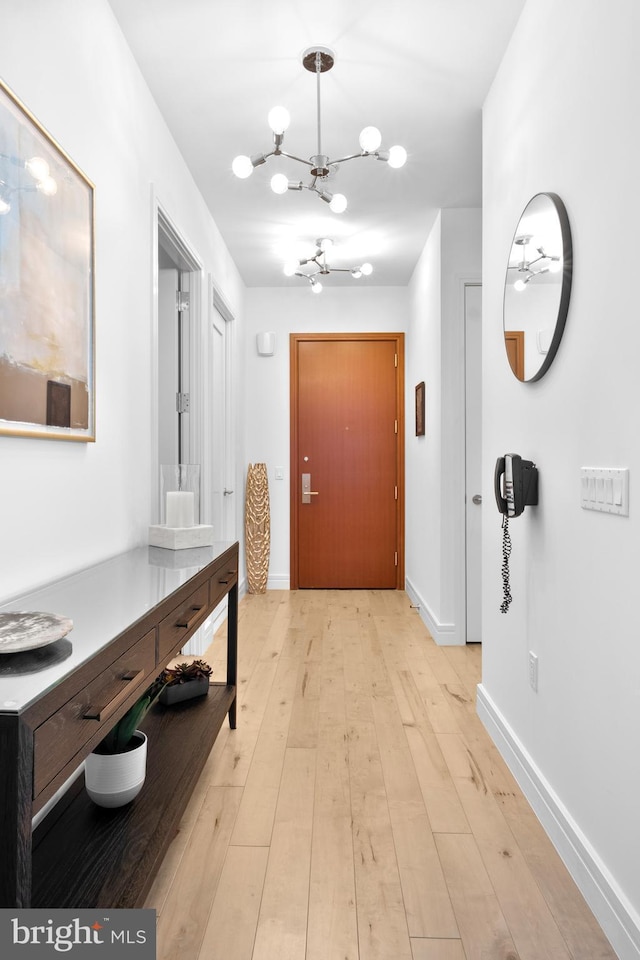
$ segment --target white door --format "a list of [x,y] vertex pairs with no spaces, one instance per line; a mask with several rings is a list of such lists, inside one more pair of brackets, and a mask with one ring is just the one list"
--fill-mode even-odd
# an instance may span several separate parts
[[237,495],[234,476],[235,470],[231,392],[232,322],[220,313],[214,304],[212,327],[212,439],[211,462],[212,490],[212,520],[215,540],[232,540],[236,539],[235,526],[235,507]]
[[482,420],[481,413],[482,391],[481,335],[482,317],[482,289],[480,284],[465,284],[465,369],[466,457],[465,475],[466,503],[466,642],[481,642],[481,563],[482,503],[481,499],[482,479],[481,448],[482,444]]

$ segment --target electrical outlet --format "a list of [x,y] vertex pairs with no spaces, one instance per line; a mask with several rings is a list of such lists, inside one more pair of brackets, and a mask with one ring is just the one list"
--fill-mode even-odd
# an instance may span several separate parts
[[538,688],[538,656],[530,650],[529,653],[528,663],[529,675],[529,681],[531,688],[536,692]]

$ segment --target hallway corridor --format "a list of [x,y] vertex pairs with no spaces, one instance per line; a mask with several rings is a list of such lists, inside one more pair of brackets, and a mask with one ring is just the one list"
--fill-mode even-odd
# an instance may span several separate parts
[[[476,715],[474,702],[481,669],[481,647],[436,647],[403,591],[273,591],[244,597],[239,608],[238,728],[223,727],[146,904],[158,910],[158,960],[529,960],[614,960],[614,953]],[[224,674],[224,628],[205,655],[219,680]]]

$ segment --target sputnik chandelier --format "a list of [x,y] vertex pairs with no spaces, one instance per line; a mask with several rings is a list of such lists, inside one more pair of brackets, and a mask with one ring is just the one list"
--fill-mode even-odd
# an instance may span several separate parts
[[[318,278],[320,276],[326,276],[334,272],[350,273],[356,279],[370,275],[373,270],[372,264],[366,262],[354,267],[332,267],[327,262],[327,253],[333,248],[333,241],[328,238],[321,238],[316,241],[316,250],[313,256],[306,259],[290,261],[284,265],[284,272],[286,276],[297,276],[309,280],[313,293],[320,293],[322,289],[322,284]],[[298,268],[313,264],[316,268],[312,274],[302,271]]]
[[231,168],[238,178],[244,179],[250,176],[255,167],[265,163],[270,156],[282,156],[301,163],[310,168],[310,180],[307,184],[301,180],[289,180],[284,173],[276,173],[271,180],[271,188],[277,194],[283,194],[290,190],[302,191],[306,189],[315,193],[328,204],[334,213],[343,213],[347,206],[347,198],[341,193],[332,193],[325,188],[327,179],[344,162],[359,157],[373,156],[395,168],[401,168],[407,160],[406,150],[401,146],[396,145],[387,150],[380,149],[382,138],[379,130],[372,126],[362,129],[359,139],[360,151],[337,159],[331,159],[322,152],[321,119],[321,75],[333,67],[335,56],[333,51],[326,47],[311,47],[302,54],[302,63],[305,69],[316,74],[317,98],[317,152],[307,160],[282,150],[284,135],[290,123],[290,113],[282,106],[273,107],[268,116],[268,121],[273,133],[274,149],[267,153],[259,153],[250,157],[242,155],[235,158]]
[[[530,234],[524,234],[514,239],[514,247],[519,246],[522,252],[521,257],[515,264],[510,264],[509,269],[518,271],[520,275],[513,285],[515,290],[521,292],[525,290],[528,283],[536,277],[546,273],[559,273],[562,268],[561,257],[547,253],[542,245],[538,246]],[[538,255],[529,260],[527,258],[527,248],[530,244]],[[521,255],[516,252],[518,257]]]

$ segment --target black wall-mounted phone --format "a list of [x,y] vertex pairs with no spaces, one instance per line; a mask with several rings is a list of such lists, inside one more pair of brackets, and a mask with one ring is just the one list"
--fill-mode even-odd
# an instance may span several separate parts
[[[533,461],[523,460],[518,454],[507,454],[497,460],[494,478],[494,487],[496,500],[499,511],[509,517],[515,517],[521,514],[526,506],[537,505],[538,501],[538,471]],[[503,478],[504,496],[501,482]]]
[[501,612],[506,613],[512,600],[510,589],[509,560],[512,547],[508,526],[509,518],[520,516],[527,506],[538,505],[538,471],[533,461],[523,460],[518,454],[508,454],[497,459],[494,476],[494,489],[498,511],[503,514],[503,562],[501,570],[504,597],[500,608]]

